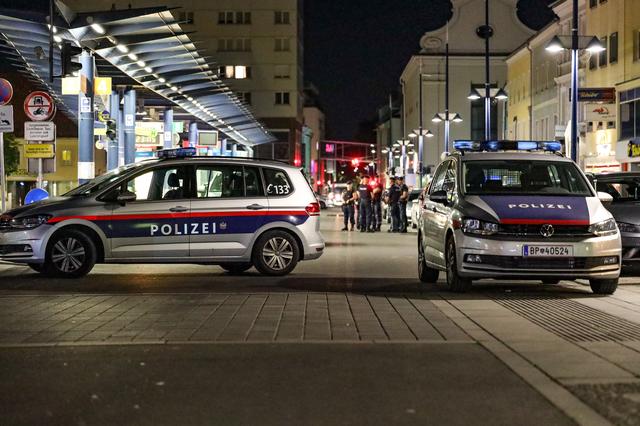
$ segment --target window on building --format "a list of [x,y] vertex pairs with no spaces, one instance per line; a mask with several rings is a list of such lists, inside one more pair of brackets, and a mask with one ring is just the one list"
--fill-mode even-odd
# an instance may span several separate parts
[[602,4],[607,2],[607,0],[599,0],[599,3]]
[[290,42],[289,38],[276,38],[275,41],[275,46],[274,50],[277,51],[289,51],[290,49]]
[[598,0],[589,0],[589,6],[592,8],[596,7],[598,3]]
[[610,35],[609,42],[609,50],[608,48],[609,56],[609,63],[613,64],[617,62],[618,60],[618,32],[615,32]]
[[276,92],[275,95],[275,104],[278,105],[289,105],[290,103],[290,96],[289,92]]
[[240,101],[245,104],[250,105],[252,104],[252,99],[251,92],[237,92],[237,96]]
[[229,51],[251,51],[251,39],[247,38],[237,38],[235,39],[232,38],[228,39],[218,39],[218,52]]
[[640,99],[637,100],[620,104],[620,138],[621,140],[637,138],[640,137]]
[[70,166],[73,165],[72,160],[72,152],[69,150],[63,150],[61,155],[62,165],[66,166]]
[[[252,66],[230,65],[222,65],[218,67],[218,74],[220,78],[227,79],[236,79],[243,78],[248,79],[252,78]],[[241,76],[236,75],[236,70],[244,72],[244,77],[239,77]]]
[[194,24],[194,14],[193,12],[181,11],[178,15],[178,21],[185,24]]
[[[599,53],[599,67],[605,67],[607,64],[608,53],[607,50],[606,50]],[[605,36],[601,38],[602,45],[606,47],[608,42],[608,38],[609,37]]]
[[287,11],[275,11],[274,14],[274,23],[278,25],[285,25],[290,24],[290,13]]
[[233,24],[240,25],[246,25],[251,24],[252,19],[251,12],[239,11],[220,11],[218,14],[218,24],[225,25],[229,25]]
[[275,65],[274,78],[279,79],[286,79],[290,78],[290,66],[288,65]]
[[596,53],[590,53],[589,62],[589,69],[592,70],[597,68],[597,62],[598,54]]
[[[482,98],[477,100],[471,101],[471,115],[470,113],[471,121],[471,140],[484,140],[485,125],[484,106],[484,98]],[[497,139],[497,108],[495,104],[492,104],[491,112],[490,127],[491,125],[490,134],[492,139]],[[473,87],[477,89],[484,87],[474,85]]]

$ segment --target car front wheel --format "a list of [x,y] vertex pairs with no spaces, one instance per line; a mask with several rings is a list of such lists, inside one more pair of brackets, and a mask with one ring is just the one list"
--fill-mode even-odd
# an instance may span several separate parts
[[72,229],[59,231],[51,237],[46,252],[46,260],[43,268],[43,272],[48,275],[63,278],[76,278],[84,276],[90,272],[95,264],[97,259],[97,251],[94,242],[84,232]]
[[420,281],[424,283],[436,283],[439,276],[439,270],[431,268],[426,264],[426,260],[423,247],[422,238],[420,237],[418,241],[418,273]]
[[295,267],[299,259],[299,250],[297,242],[292,235],[284,231],[268,231],[257,240],[253,253],[253,263],[258,271],[265,275],[276,276],[281,276],[290,273]]
[[465,292],[470,289],[472,282],[470,279],[460,277],[457,268],[457,257],[455,244],[453,238],[451,238],[447,241],[446,248],[446,261],[447,267],[446,276],[449,289],[454,292]]
[[613,279],[593,279],[589,280],[590,286],[594,294],[599,294],[608,295],[612,294],[616,291],[618,284],[618,278]]

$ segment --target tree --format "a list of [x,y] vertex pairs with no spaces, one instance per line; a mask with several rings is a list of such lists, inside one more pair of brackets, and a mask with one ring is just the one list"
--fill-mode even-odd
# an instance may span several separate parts
[[19,152],[19,144],[12,133],[4,133],[4,150],[5,172],[6,175],[9,175],[17,171],[19,167],[20,156]]

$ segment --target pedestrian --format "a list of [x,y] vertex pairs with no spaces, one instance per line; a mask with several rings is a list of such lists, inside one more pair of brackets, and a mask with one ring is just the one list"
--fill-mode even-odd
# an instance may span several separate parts
[[372,191],[369,182],[369,176],[365,175],[361,179],[357,194],[359,206],[359,226],[361,232],[374,232],[370,229],[372,217]]
[[379,175],[374,181],[372,187],[372,227],[373,231],[378,232],[381,230],[382,218],[382,198],[384,187],[381,181]]
[[407,233],[408,223],[406,211],[408,200],[409,191],[407,186],[404,182],[404,177],[400,176],[397,182],[400,192],[399,206],[400,214],[400,233]]
[[349,230],[354,231],[355,221],[355,203],[357,196],[351,181],[348,181],[346,189],[342,193],[342,197],[343,203],[342,208],[344,216],[344,227],[341,231],[348,231],[349,222],[351,226]]
[[387,203],[389,207],[389,213],[391,217],[391,226],[387,232],[399,232],[400,228],[400,214],[399,209],[400,189],[396,182],[397,178],[391,177],[390,181],[390,185],[387,191]]

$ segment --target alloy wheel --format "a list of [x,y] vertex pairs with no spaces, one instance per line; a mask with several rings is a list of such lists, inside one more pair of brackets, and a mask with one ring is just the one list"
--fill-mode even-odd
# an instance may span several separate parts
[[54,266],[60,271],[66,273],[70,273],[76,271],[81,268],[85,261],[86,257],[85,249],[81,242],[72,237],[66,237],[55,243],[52,249],[51,256],[51,260]]
[[268,240],[264,246],[262,252],[262,254],[264,261],[268,267],[276,271],[281,271],[287,268],[292,261],[294,256],[294,252],[290,243],[287,239],[280,237],[275,237]]

